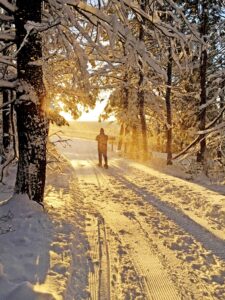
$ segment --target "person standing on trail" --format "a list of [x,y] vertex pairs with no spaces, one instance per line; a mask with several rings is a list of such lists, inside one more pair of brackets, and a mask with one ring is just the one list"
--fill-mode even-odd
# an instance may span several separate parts
[[97,135],[96,139],[98,143],[98,154],[99,162],[98,166],[102,167],[102,156],[103,156],[105,164],[104,165],[105,168],[108,168],[107,148],[107,146],[108,136],[104,133],[104,129],[102,128],[100,129],[100,133],[101,134]]

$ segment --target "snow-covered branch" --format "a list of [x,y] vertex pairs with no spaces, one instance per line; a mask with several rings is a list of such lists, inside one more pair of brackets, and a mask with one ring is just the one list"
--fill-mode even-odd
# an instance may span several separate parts
[[196,132],[200,135],[203,135],[218,131],[219,131],[224,128],[225,128],[225,122],[223,122],[214,127],[213,128],[209,127],[205,130],[200,131]]
[[216,124],[216,122],[223,116],[225,109],[225,105],[221,110],[219,114],[207,125],[206,124],[205,130],[206,128],[206,132],[203,132],[199,131],[198,134],[207,133],[207,129],[208,131],[212,126]]
[[220,130],[225,127],[225,123],[224,122],[220,124],[214,128],[212,128],[221,117],[223,114],[225,110],[225,105],[223,108],[217,116],[217,117],[213,118],[215,119],[209,123],[205,128],[205,130],[197,132],[198,136],[183,150],[175,156],[174,157],[173,159],[176,159],[183,155],[187,153],[187,151],[197,144],[202,138],[202,135],[208,134],[212,132]]
[[0,41],[6,42],[15,41],[15,35],[6,33],[0,32]]
[[5,14],[0,14],[0,20],[6,22],[11,22],[15,19],[11,16],[9,16]]
[[166,1],[178,14],[179,15],[182,17],[185,23],[194,36],[203,44],[205,44],[204,40],[201,37],[199,33],[199,32],[196,31],[190,23],[185,16],[185,15],[180,7],[177,6],[173,0],[166,0]]
[[78,12],[82,11],[82,14],[87,16],[87,18],[92,20],[92,23],[96,25],[101,24],[105,28],[108,33],[112,32],[117,32],[118,36],[124,41],[125,41],[128,47],[132,47],[146,64],[153,69],[166,80],[167,75],[164,69],[152,54],[148,53],[144,43],[137,40],[134,36],[129,28],[123,26],[114,15],[108,15],[96,8],[86,4],[87,3],[81,2],[77,3],[77,2],[70,0],[66,2],[69,5],[74,7]]
[[14,13],[16,10],[17,9],[16,6],[6,0],[0,0],[0,7],[6,10],[7,12]]
[[[18,83],[18,81],[14,81],[12,82],[5,80],[1,79],[0,82],[0,88],[13,89],[15,89]],[[2,108],[1,106],[0,109]]]
[[31,32],[33,30],[39,32],[43,32],[48,30],[54,27],[59,25],[62,22],[60,21],[62,20],[58,19],[51,22],[45,22],[41,23],[29,21],[26,23],[25,28],[28,31],[26,32]]
[[14,63],[13,62],[11,58],[6,56],[0,56],[0,63],[8,65],[16,68],[16,64]]

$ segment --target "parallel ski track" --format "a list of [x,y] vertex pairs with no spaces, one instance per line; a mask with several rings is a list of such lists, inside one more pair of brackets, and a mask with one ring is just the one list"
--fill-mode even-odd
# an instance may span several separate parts
[[110,174],[116,178],[119,181],[132,190],[139,196],[140,196],[146,201],[157,209],[161,212],[168,218],[194,237],[203,245],[205,249],[211,251],[221,259],[225,261],[225,242],[214,235],[209,231],[205,228],[204,228],[179,210],[177,210],[171,206],[167,203],[160,200],[153,196],[150,192],[144,191],[135,184],[125,177],[119,174],[121,171],[119,167],[113,165],[112,169]]
[[87,236],[88,234],[88,239],[91,251],[90,253],[91,261],[92,259],[91,265],[91,269],[89,273],[89,282],[90,300],[99,300],[99,241],[97,231],[97,222],[95,216],[90,215],[89,220],[90,218],[91,225],[91,229],[86,230]]
[[[148,199],[146,199],[146,195],[143,196],[143,190],[142,190],[132,182],[123,176],[118,173],[122,171],[118,166],[113,165],[111,170],[116,170],[116,174],[111,174],[118,180],[126,185],[130,185],[130,187],[137,195],[142,197],[146,201],[147,201],[157,209],[163,213],[173,222],[177,223],[182,228],[189,234],[193,235],[196,239],[199,235],[201,237],[200,242],[204,241],[204,242],[208,242],[208,238],[211,242],[212,237],[212,233],[203,228],[188,217],[180,212],[175,211],[174,208],[170,207],[167,203],[163,203],[163,206],[160,205],[160,200],[155,200],[157,199],[152,200],[152,196],[150,193]],[[223,245],[223,241],[218,239],[217,237],[213,236],[215,239],[215,247],[211,247],[214,249],[211,249],[210,245],[207,244],[205,248],[212,251],[214,250],[216,255],[223,259],[223,255],[225,252],[218,251],[218,242],[221,250],[221,245]],[[141,229],[147,238],[150,239],[148,233],[142,226],[140,221],[135,216],[135,219],[139,225]],[[193,231],[192,226],[196,226],[196,230],[201,229],[203,233],[199,233],[196,238],[196,231]],[[203,289],[208,291],[207,285],[203,283],[201,283]],[[174,213],[178,218],[179,222],[176,222],[176,218],[174,218]],[[170,217],[170,208],[171,210],[173,218]],[[203,237],[205,235],[209,234],[211,237]],[[165,212],[162,208],[166,205]],[[215,299],[212,294],[210,299]],[[183,223],[185,226],[183,227]],[[159,201],[159,203],[156,202]],[[222,253],[222,258],[221,256]]]
[[[152,261],[151,269],[147,270],[145,265],[146,265],[145,258],[141,259],[141,253],[137,254],[129,252],[129,255],[135,269],[142,281],[141,284],[145,292],[146,299],[151,300],[160,300],[167,299],[176,300],[181,299],[175,291],[171,281],[171,285],[167,283],[166,284],[167,280],[164,276],[163,271],[160,271],[160,263],[157,257],[152,253],[148,258]],[[103,171],[94,165],[93,161],[90,161],[95,169],[95,175],[102,178],[103,182],[107,180],[107,175],[103,173]],[[128,245],[131,241],[123,236],[122,238]],[[113,175],[114,178],[118,180],[119,179],[114,176],[110,171],[110,175]],[[102,179],[99,178],[96,180],[100,183]],[[155,274],[159,274],[159,276],[155,276]],[[147,243],[150,241],[146,241]],[[133,220],[136,221],[138,220]]]
[[98,231],[99,251],[99,257],[100,267],[99,272],[99,299],[102,300],[104,299],[109,300],[111,299],[110,293],[111,289],[110,282],[110,263],[109,248],[107,238],[107,234],[106,229],[105,222],[103,217],[99,216],[98,219]]
[[[92,259],[98,260],[98,267],[95,266],[93,271],[90,275],[90,282],[89,280],[90,288],[91,299],[101,300],[111,300],[111,286],[110,281],[111,277],[110,266],[110,248],[108,244],[107,234],[107,230],[104,218],[99,214],[97,214],[92,216],[96,221],[95,229],[90,236],[90,233],[88,234],[90,239],[90,245],[93,250]],[[94,173],[96,177],[97,183],[100,189],[101,185],[98,174],[97,169],[93,168]],[[92,166],[93,161],[89,160],[88,161]]]
[[92,261],[92,266],[91,270],[89,274],[89,280],[90,300],[111,300],[110,271],[110,254],[109,247],[107,239],[107,231],[103,217],[100,215],[92,214],[89,218],[92,227],[91,230],[86,230],[88,237],[89,242],[91,251],[90,254]]

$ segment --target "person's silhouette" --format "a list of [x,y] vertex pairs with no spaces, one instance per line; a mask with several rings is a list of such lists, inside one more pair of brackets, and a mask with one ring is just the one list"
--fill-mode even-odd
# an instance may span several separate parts
[[108,164],[107,151],[107,145],[108,137],[109,136],[105,135],[104,130],[103,128],[100,129],[100,133],[101,134],[97,135],[96,139],[98,142],[98,152],[99,164],[98,164],[101,168],[102,164],[102,156],[103,156],[105,164],[104,165],[105,168],[108,168]]

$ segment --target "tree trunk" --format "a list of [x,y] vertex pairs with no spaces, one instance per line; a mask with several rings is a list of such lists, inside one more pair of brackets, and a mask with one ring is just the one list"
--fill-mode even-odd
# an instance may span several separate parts
[[32,30],[24,44],[24,39],[27,33],[24,27],[27,21],[37,22],[41,23],[41,12],[42,0],[17,0],[16,5],[18,8],[15,15],[16,37],[18,53],[17,58],[18,79],[20,80],[21,86],[17,94],[17,99],[15,107],[17,116],[18,146],[19,154],[19,158],[15,190],[16,193],[26,193],[30,199],[40,203],[43,199],[45,182],[46,168],[46,147],[48,130],[48,126],[44,111],[44,99],[45,93],[43,79],[42,67],[37,65],[30,64],[30,62],[38,60],[42,57],[42,52],[41,37],[39,33]]
[[166,94],[165,98],[166,104],[167,124],[167,129],[166,133],[167,139],[166,149],[167,157],[167,165],[172,165],[172,119],[171,100],[171,95],[172,75],[172,53],[171,44],[169,48],[169,49],[167,69],[167,83]]
[[[222,164],[223,164],[222,157],[223,157],[221,149],[222,145],[220,143],[220,145],[217,150],[217,155],[218,161]],[[220,95],[219,100],[219,106],[221,110],[222,110],[225,104],[225,101],[224,96]],[[222,78],[221,90],[223,90],[225,86],[225,79],[223,75]],[[222,113],[218,123],[222,123],[224,119],[224,113]],[[222,143],[223,139],[223,132],[218,133],[220,134],[221,143]]]
[[[121,125],[120,136],[120,142],[118,146],[118,150],[121,150],[122,148],[122,144],[124,140],[124,153],[128,152],[127,151],[127,146],[126,137],[128,133],[128,126],[126,121],[124,120],[123,119],[123,124]],[[128,71],[125,71],[124,79],[123,96],[123,111],[127,113],[129,102],[129,91],[127,86],[128,82]],[[126,56],[126,48],[124,44],[123,43],[123,48],[124,56]]]
[[132,130],[132,138],[131,136],[132,141],[131,150],[131,157],[135,159],[138,159],[139,157],[139,151],[140,153],[139,144],[139,137],[137,127],[136,125],[133,125]]
[[138,97],[139,103],[139,111],[141,126],[142,144],[143,158],[144,160],[148,159],[148,146],[147,131],[147,127],[145,113],[145,107],[144,109],[145,104],[144,97],[144,93],[141,86],[141,82],[143,82],[143,76],[144,75],[140,74],[139,87]]
[[120,127],[119,140],[117,150],[120,151],[121,151],[123,142],[124,130],[124,124],[122,123]]
[[129,133],[128,125],[126,125],[124,133],[124,153],[126,154],[128,149],[126,148],[128,148],[127,137]]
[[[207,71],[208,55],[207,50],[203,44],[204,48],[201,53],[200,70],[200,87],[201,91],[200,96],[200,106],[205,105],[207,102],[207,93],[206,89]],[[206,43],[206,38],[208,22],[207,0],[203,0],[202,9],[202,20],[201,29],[200,33]],[[204,159],[204,157],[206,149],[206,138],[204,134],[203,133],[200,137],[200,149],[197,155],[197,161],[201,163]],[[206,108],[201,108],[201,110],[199,116],[199,128],[201,131],[205,130],[206,120]]]
[[[142,62],[140,61],[139,81],[138,86],[138,96],[139,112],[141,127],[142,144],[143,158],[145,161],[148,157],[148,146],[147,131],[147,127],[145,113],[145,97],[144,92],[142,86],[144,78],[141,68],[142,68]],[[144,30],[145,20],[142,20],[141,24],[140,22],[139,35],[139,40],[142,41],[144,40]],[[142,1],[141,3],[141,7],[145,12],[146,8],[146,1]]]

